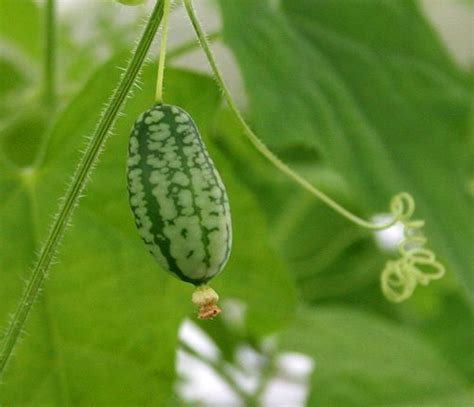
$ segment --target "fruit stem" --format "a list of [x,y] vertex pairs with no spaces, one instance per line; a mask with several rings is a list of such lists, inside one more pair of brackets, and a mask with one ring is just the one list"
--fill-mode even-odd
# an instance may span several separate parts
[[164,0],[164,6],[162,24],[161,42],[160,47],[160,52],[158,66],[157,79],[156,90],[156,94],[155,98],[157,103],[163,103],[163,90],[164,74],[166,55],[167,41],[169,25],[169,19],[171,4],[172,0]]

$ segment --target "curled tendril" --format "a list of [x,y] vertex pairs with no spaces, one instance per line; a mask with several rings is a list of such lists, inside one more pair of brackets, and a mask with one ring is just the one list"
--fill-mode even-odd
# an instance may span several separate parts
[[388,261],[381,275],[381,285],[384,295],[390,300],[398,303],[407,299],[412,295],[418,284],[427,285],[430,281],[442,278],[445,273],[445,267],[437,261],[434,252],[423,246],[428,242],[421,229],[424,225],[424,220],[411,220],[415,210],[415,202],[413,198],[410,194],[404,192],[397,195],[392,199],[390,206],[390,210],[395,220],[403,225],[403,238],[398,247],[400,258],[393,261]]

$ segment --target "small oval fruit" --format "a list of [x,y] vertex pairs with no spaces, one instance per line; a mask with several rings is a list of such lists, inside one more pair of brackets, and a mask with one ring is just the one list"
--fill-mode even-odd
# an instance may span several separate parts
[[165,104],[157,104],[142,114],[135,123],[130,137],[127,170],[129,201],[139,233],[149,250],[160,266],[182,280],[198,286],[205,284],[222,270],[229,257],[232,241],[232,233],[230,211],[227,194],[222,180],[209,155],[197,128],[189,114],[179,107]]

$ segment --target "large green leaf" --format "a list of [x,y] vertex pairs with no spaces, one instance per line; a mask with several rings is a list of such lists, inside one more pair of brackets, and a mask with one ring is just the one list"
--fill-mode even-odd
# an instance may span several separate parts
[[[473,355],[471,351],[473,340],[473,317],[468,305],[462,298],[461,290],[453,286],[451,278],[422,289],[403,305],[388,303],[380,291],[379,275],[388,254],[375,245],[372,233],[363,230],[343,219],[307,193],[285,181],[255,150],[246,139],[241,136],[238,125],[226,117],[220,121],[214,140],[227,155],[235,157],[232,161],[244,182],[254,191],[268,219],[271,237],[296,279],[301,299],[315,304],[328,303],[344,304],[387,316],[422,335],[439,349],[447,360],[455,366],[467,379],[472,381]],[[348,186],[331,172],[324,171],[315,159],[307,153],[292,157],[285,151],[285,159],[316,185],[325,190],[349,207],[354,206],[347,194]],[[230,356],[226,345],[233,342],[240,332],[231,334],[223,329],[213,335]]]
[[474,315],[468,305],[457,292],[453,292],[448,288],[430,293],[425,292],[402,308],[399,316],[406,325],[414,328],[438,347],[446,360],[447,360],[472,383],[474,379],[474,354],[472,350],[474,342]]
[[[269,222],[271,239],[286,262],[299,287],[301,299],[308,301],[339,298],[356,293],[369,287],[380,303],[384,303],[379,287],[379,275],[387,256],[376,246],[373,233],[364,230],[352,224],[280,174],[268,162],[264,160],[250,143],[242,136],[240,127],[231,119],[229,111],[220,116],[214,141],[226,155],[235,157],[231,162],[243,182],[254,191]],[[298,148],[295,158],[289,149],[279,154],[288,162],[315,185],[327,191],[348,207],[352,207],[353,203],[348,196],[348,187],[335,173],[322,166],[313,153]]]
[[236,155],[226,154],[212,146],[211,153],[223,177],[229,196],[233,225],[233,247],[230,259],[223,273],[211,284],[216,288],[223,299],[237,300],[242,307],[243,314],[242,323],[236,324],[231,320],[216,321],[210,324],[206,321],[199,323],[200,327],[205,330],[219,347],[223,357],[231,361],[237,349],[242,343],[249,342],[258,347],[262,338],[287,325],[293,316],[297,298],[294,280],[290,275],[280,251],[277,251],[271,243],[271,229],[267,223],[255,193],[251,192],[241,180],[241,171],[234,169]]
[[0,59],[0,77],[3,79],[0,83],[0,96],[2,99],[12,92],[12,91],[17,90],[23,86],[24,86],[27,80],[26,75],[18,65],[15,60],[16,59],[11,56],[1,54]]
[[456,273],[469,299],[474,300],[474,230],[473,203],[466,190],[467,177],[463,151],[472,87],[464,74],[453,64],[413,1],[385,2],[376,1],[283,0],[278,7],[271,1],[226,0],[220,2],[224,21],[224,38],[231,47],[240,65],[249,98],[251,117],[258,132],[272,146],[281,147],[301,143],[318,148],[327,163],[344,176],[367,214],[384,211],[391,195],[402,190],[412,192],[418,204],[418,215],[427,220],[426,232],[434,248],[448,267],[448,271]]
[[[110,141],[75,216],[59,255],[59,264],[53,267],[51,277],[27,327],[27,338],[20,346],[2,388],[0,400],[8,404],[22,405],[63,404],[100,405],[163,405],[172,395],[177,329],[184,315],[194,312],[190,300],[191,286],[181,283],[160,270],[146,250],[135,229],[126,198],[124,164],[129,133],[133,120],[153,102],[154,87],[146,85],[129,100],[125,110],[126,116],[117,123],[115,135]],[[124,58],[120,55],[103,66],[59,117],[49,137],[46,150],[40,167],[32,172],[28,166],[13,167],[2,161],[0,189],[3,205],[0,229],[2,282],[0,290],[0,322],[3,327],[19,296],[38,241],[45,236],[58,199],[70,178],[85,142],[83,136],[91,134],[101,110],[119,77],[116,67]],[[260,336],[276,329],[289,318],[295,299],[295,292],[286,270],[267,242],[266,226],[253,197],[239,182],[221,155],[216,160],[229,192],[234,222],[234,250],[227,268],[214,284],[223,299],[239,298],[247,310],[249,328],[253,335]],[[220,103],[220,95],[211,78],[170,68],[167,72],[166,101],[182,106],[189,111],[205,136]],[[3,152],[18,165],[29,165],[31,161],[23,162],[20,148],[10,148]],[[144,84],[154,84],[155,66],[145,68],[142,79]],[[17,133],[19,140],[25,135]]]
[[282,347],[287,350],[301,352],[313,358],[315,363],[315,368],[312,376],[309,406],[396,406],[444,405],[441,400],[470,400],[466,384],[435,350],[407,330],[366,313],[356,312],[348,308],[326,307],[317,307],[313,309],[302,309],[295,321],[281,336]]
[[[83,405],[128,404],[136,405],[165,403],[172,393],[177,329],[182,317],[192,309],[189,301],[190,289],[161,272],[145,249],[136,232],[126,198],[124,166],[128,132],[135,117],[153,102],[152,86],[137,92],[126,108],[127,118],[119,121],[116,131],[120,135],[111,139],[100,165],[74,218],[74,225],[68,232],[56,266],[27,328],[27,338],[21,345],[2,388],[1,400],[8,404],[25,405],[78,403]],[[39,169],[32,173],[26,168],[2,170],[2,245],[1,324],[5,325],[21,291],[37,243],[46,233],[51,215],[56,209],[58,199],[70,177],[85,142],[83,136],[91,134],[102,108],[119,77],[119,72],[116,68],[118,60],[114,59],[103,67],[62,114],[53,130],[45,159]],[[170,99],[180,101],[193,115],[199,124],[212,115],[221,99],[211,79],[200,76],[170,71],[168,77]],[[155,73],[151,66],[144,74],[146,83],[153,83]],[[203,96],[194,98],[193,90]]]
[[270,333],[284,324],[290,319],[296,300],[296,292],[293,280],[290,276],[281,258],[275,250],[269,243],[269,230],[254,195],[238,181],[239,175],[233,172],[223,156],[214,151],[217,166],[221,172],[228,191],[233,222],[233,250],[229,262],[223,275],[217,279],[214,285],[224,297],[239,299],[245,308],[246,322],[250,334],[255,337]]
[[40,10],[36,2],[29,0],[2,0],[0,3],[0,45],[2,41],[16,46],[29,55],[35,57],[39,57],[42,45],[40,32],[41,26]]

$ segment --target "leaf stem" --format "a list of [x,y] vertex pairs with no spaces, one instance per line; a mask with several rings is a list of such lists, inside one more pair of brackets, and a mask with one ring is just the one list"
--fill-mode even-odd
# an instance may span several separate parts
[[315,196],[344,217],[356,224],[362,227],[373,230],[383,230],[395,224],[398,220],[396,216],[388,222],[384,224],[375,224],[367,221],[357,216],[346,209],[290,168],[269,150],[266,146],[251,129],[246,122],[232,97],[224,79],[218,67],[205,33],[196,14],[192,4],[192,0],[184,0],[184,4],[198,39],[205,54],[218,84],[221,88],[225,99],[228,105],[242,128],[244,133],[260,153],[278,169],[292,179],[306,190]]
[[257,407],[262,404],[261,400],[267,388],[269,382],[273,377],[275,373],[276,369],[275,361],[276,355],[272,350],[271,354],[265,355],[265,361],[263,366],[261,370],[261,375],[258,382],[257,386],[252,396],[252,405]]
[[167,40],[169,27],[169,19],[171,4],[171,0],[163,0],[164,4],[163,21],[162,26],[162,30],[158,68],[157,76],[156,93],[155,99],[157,103],[163,103],[163,89],[164,73],[166,57]]
[[240,385],[236,381],[232,375],[228,372],[222,359],[215,360],[211,359],[200,353],[183,341],[180,341],[179,345],[185,352],[199,360],[208,366],[215,371],[221,379],[227,383],[227,384],[241,400],[246,405],[250,405],[252,401],[252,396],[242,389]]
[[71,183],[63,198],[59,209],[45,243],[35,264],[32,273],[5,334],[0,353],[0,378],[3,374],[34,303],[43,285],[52,261],[65,230],[82,193],[93,170],[95,164],[110,131],[126,98],[135,82],[160,23],[163,15],[163,0],[158,0],[154,8],[131,60],[118,86],[114,92],[80,161]]
[[44,24],[45,28],[44,31],[45,35],[44,40],[44,59],[43,76],[44,82],[43,95],[44,101],[47,106],[54,106],[56,99],[56,0],[47,0],[44,9]]

